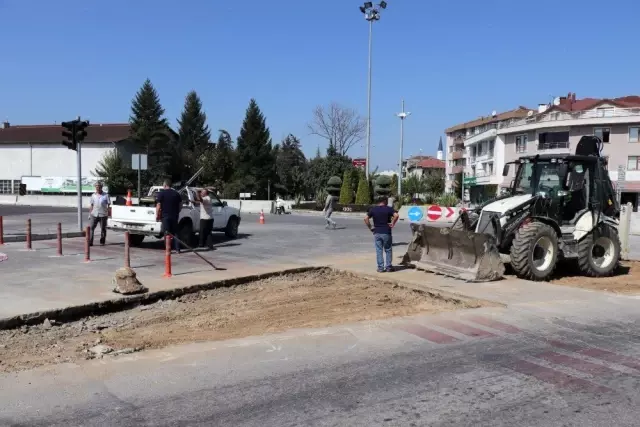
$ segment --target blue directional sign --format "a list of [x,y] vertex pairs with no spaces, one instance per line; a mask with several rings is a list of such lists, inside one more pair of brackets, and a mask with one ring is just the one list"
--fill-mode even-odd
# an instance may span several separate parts
[[423,210],[422,208],[417,206],[412,206],[414,207],[409,208],[407,215],[410,221],[416,222],[421,220],[423,217]]

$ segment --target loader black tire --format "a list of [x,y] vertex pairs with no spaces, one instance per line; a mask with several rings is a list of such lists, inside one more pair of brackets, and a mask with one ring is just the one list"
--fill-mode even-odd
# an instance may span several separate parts
[[[529,280],[538,281],[548,280],[555,269],[558,257],[558,237],[556,231],[550,226],[541,222],[534,221],[521,226],[516,232],[510,251],[511,265],[518,277]],[[541,260],[543,265],[538,265]]]
[[621,245],[617,230],[613,227],[607,224],[601,224],[589,235],[579,242],[578,247],[578,263],[580,271],[586,276],[595,277],[605,277],[612,276],[619,265],[621,249]]

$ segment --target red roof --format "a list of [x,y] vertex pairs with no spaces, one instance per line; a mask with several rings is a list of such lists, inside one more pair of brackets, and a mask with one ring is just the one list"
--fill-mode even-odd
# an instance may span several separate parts
[[576,99],[575,93],[570,93],[565,97],[560,98],[560,104],[552,106],[543,113],[546,114],[547,112],[557,110],[565,112],[575,112],[587,110],[590,110],[604,104],[611,105],[622,108],[640,108],[640,96],[632,95],[615,98],[592,98]]
[[416,166],[417,168],[428,169],[444,169],[445,167],[445,162],[432,157],[420,161]]
[[[61,125],[11,125],[6,123],[0,126],[0,143],[60,143],[64,138],[62,134],[63,129]],[[116,142],[126,140],[130,134],[130,127],[128,123],[108,124],[92,124],[86,128],[87,136],[84,141],[93,143]]]

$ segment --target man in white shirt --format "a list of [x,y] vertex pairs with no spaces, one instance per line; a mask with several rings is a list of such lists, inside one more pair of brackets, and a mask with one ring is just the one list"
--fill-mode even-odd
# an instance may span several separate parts
[[213,230],[213,213],[212,202],[207,190],[204,189],[199,193],[197,202],[200,206],[200,216],[199,239],[199,247],[202,248],[207,247],[212,248],[212,244],[209,238]]
[[91,196],[90,203],[90,222],[91,220],[90,246],[93,246],[94,236],[95,230],[99,222],[101,228],[100,245],[104,245],[106,241],[106,233],[107,229],[108,213],[110,205],[109,195],[103,191],[103,185],[100,181],[95,184],[96,192]]

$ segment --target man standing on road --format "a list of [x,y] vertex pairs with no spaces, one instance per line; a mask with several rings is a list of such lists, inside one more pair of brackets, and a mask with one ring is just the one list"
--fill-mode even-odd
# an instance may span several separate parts
[[[399,218],[398,214],[393,208],[388,206],[388,199],[385,195],[378,199],[378,204],[370,209],[364,219],[365,224],[373,232],[376,252],[377,268],[377,272],[393,272],[392,261],[392,230]],[[371,218],[373,218],[373,227],[371,227]],[[386,264],[383,256],[383,250],[385,254]]]
[[212,244],[210,238],[213,228],[214,223],[213,214],[212,202],[207,189],[203,189],[198,195],[198,200],[195,202],[200,205],[199,247],[203,249],[206,245],[210,249],[212,249]]
[[[178,222],[179,216],[182,206],[182,199],[179,193],[171,187],[172,183],[170,179],[165,179],[163,186],[164,188],[156,195],[156,220],[162,222],[162,232],[166,235],[176,236],[178,231]],[[176,253],[180,253],[180,244],[174,237],[173,239],[174,249]]]
[[90,218],[91,228],[89,245],[93,246],[95,230],[99,222],[101,228],[100,245],[105,245],[106,241],[106,231],[110,202],[108,194],[103,191],[103,184],[99,180],[95,185],[95,192],[90,199]]
[[334,205],[337,198],[329,194],[326,199],[324,208],[323,213],[325,214],[325,218],[327,223],[325,227],[328,230],[331,226],[334,230],[336,227],[336,222],[331,219],[332,214],[334,209]]

